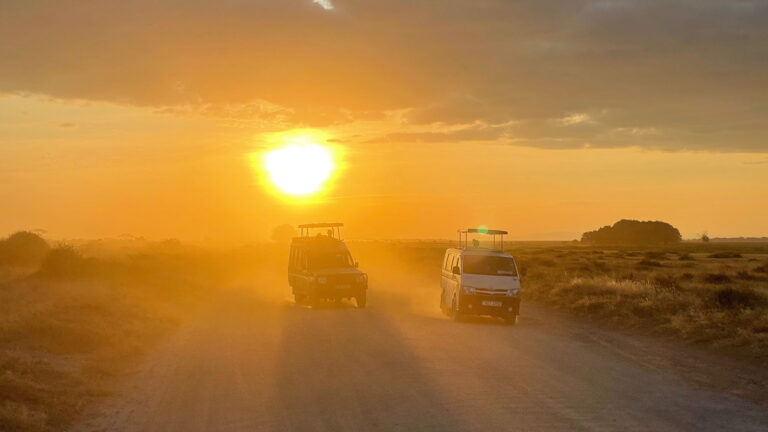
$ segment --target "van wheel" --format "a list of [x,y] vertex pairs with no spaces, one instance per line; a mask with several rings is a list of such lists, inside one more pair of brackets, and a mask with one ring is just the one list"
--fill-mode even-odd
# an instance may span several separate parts
[[510,326],[514,326],[517,322],[518,318],[518,316],[517,314],[506,317],[504,320],[506,325]]
[[365,291],[364,291],[359,294],[359,295],[355,297],[357,306],[357,308],[365,308],[367,303],[367,295]]
[[441,291],[440,302],[439,307],[441,311],[443,314],[448,315],[448,309],[446,308],[444,299],[445,295],[444,291]]
[[459,310],[458,302],[456,298],[454,297],[452,301],[450,312],[450,317],[455,321],[461,321],[462,318],[461,313]]
[[306,296],[301,294],[294,294],[295,303],[298,304],[303,304],[305,301],[306,303]]

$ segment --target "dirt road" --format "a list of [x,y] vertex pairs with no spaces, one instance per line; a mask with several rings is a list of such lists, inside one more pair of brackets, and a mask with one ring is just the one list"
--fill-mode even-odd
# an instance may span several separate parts
[[511,328],[486,319],[456,324],[436,314],[416,312],[372,295],[370,309],[358,310],[347,304],[314,310],[292,305],[289,301],[268,301],[244,292],[223,293],[190,325],[148,359],[139,372],[129,377],[110,400],[92,409],[75,431],[372,431],[583,430],[768,430],[768,409],[732,394],[762,384],[750,381],[748,370],[722,380],[712,378],[729,365],[668,350],[663,343],[640,340],[585,324],[527,305],[521,323]]

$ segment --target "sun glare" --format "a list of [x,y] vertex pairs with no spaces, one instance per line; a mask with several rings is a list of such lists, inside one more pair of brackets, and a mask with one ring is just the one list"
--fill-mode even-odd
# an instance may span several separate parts
[[304,196],[318,192],[324,183],[330,176],[334,168],[332,153],[325,147],[314,142],[309,137],[301,137],[289,140],[286,146],[273,150],[266,154],[265,164],[271,180],[281,191],[287,194],[297,196]]

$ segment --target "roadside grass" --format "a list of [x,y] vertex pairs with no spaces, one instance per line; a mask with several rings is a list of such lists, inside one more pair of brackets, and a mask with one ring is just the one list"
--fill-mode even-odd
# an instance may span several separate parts
[[58,247],[52,249],[36,269],[7,269],[3,274],[10,275],[0,285],[0,432],[32,432],[65,430],[89,402],[108,393],[111,380],[131,371],[137,361],[192,314],[221,275],[220,262],[210,257],[188,252],[172,254],[156,252],[133,253],[108,259],[93,257],[85,258],[73,247]]
[[[605,248],[562,242],[510,242],[505,249],[516,257],[521,277],[524,316],[525,302],[530,301],[547,305],[621,328],[631,328],[707,347],[713,350],[768,365],[768,243],[716,243],[685,242],[669,247],[644,248],[639,246]],[[436,280],[445,248],[454,247],[455,243],[416,242],[388,243],[377,245],[366,243],[355,247],[389,251],[383,258],[395,260],[400,265],[392,271],[406,270],[426,281]],[[376,253],[368,252],[368,257],[376,257]]]
[[677,249],[653,250],[604,249],[599,261],[593,260],[594,252],[590,247],[570,246],[572,253],[564,254],[562,248],[510,247],[525,275],[523,281],[524,299],[551,305],[575,314],[609,322],[620,327],[641,329],[706,346],[722,352],[768,364],[768,262],[768,244],[680,244]]

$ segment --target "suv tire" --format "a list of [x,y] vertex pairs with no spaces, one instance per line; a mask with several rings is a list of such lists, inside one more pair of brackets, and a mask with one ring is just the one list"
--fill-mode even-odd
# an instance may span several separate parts
[[363,291],[360,293],[355,297],[356,301],[357,308],[365,308],[367,303],[367,292]]

